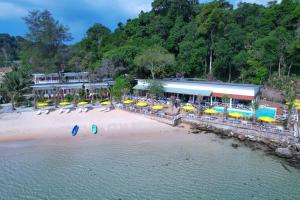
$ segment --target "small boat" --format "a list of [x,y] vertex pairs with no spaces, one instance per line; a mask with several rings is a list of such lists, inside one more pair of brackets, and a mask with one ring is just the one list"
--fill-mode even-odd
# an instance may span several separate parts
[[72,136],[76,136],[78,132],[79,128],[79,126],[75,125],[72,130]]
[[92,132],[93,134],[97,134],[97,127],[94,123],[92,126]]

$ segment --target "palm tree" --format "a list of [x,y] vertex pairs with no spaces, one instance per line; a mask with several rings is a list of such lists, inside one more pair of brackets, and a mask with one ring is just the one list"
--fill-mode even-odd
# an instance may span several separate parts
[[27,68],[22,69],[24,68],[18,69],[20,68],[15,68],[14,70],[6,74],[5,74],[3,82],[3,87],[7,94],[10,98],[12,106],[12,110],[15,110],[15,101],[17,97],[21,97],[24,92],[29,89],[30,79],[29,72]]
[[223,115],[224,119],[227,119],[228,105],[229,99],[227,95],[225,95],[222,97],[222,101],[224,104],[224,114]]
[[256,112],[258,109],[260,105],[259,104],[257,101],[254,101],[251,106],[252,110],[253,120],[255,120],[256,116]]

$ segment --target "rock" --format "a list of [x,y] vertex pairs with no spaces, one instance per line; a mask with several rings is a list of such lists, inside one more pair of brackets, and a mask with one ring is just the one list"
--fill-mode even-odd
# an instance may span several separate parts
[[238,148],[239,145],[236,143],[231,143],[231,146],[234,148]]
[[277,148],[275,151],[276,155],[283,158],[292,158],[293,156],[293,155],[292,151],[288,148]]
[[299,162],[300,160],[300,153],[298,152],[296,154],[295,152],[295,157]]
[[191,133],[195,134],[199,134],[201,132],[198,130],[192,130]]
[[243,135],[239,135],[238,138],[240,141],[245,141],[246,139],[247,138]]
[[300,151],[300,143],[296,143],[295,146],[296,149],[299,153]]

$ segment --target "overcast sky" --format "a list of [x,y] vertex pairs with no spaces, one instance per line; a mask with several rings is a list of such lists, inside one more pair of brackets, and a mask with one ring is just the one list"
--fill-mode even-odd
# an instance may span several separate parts
[[[28,10],[38,9],[42,10],[47,9],[53,14],[54,18],[58,20],[69,27],[74,39],[72,42],[77,42],[83,37],[87,29],[95,23],[101,23],[113,30],[114,30],[119,22],[126,22],[127,19],[137,17],[141,10],[146,11],[151,10],[151,4],[152,0],[0,0],[0,33],[8,33],[12,35],[19,35],[23,36],[26,32],[26,27],[22,18],[28,14]],[[266,4],[269,0],[243,0],[242,1],[262,4]],[[231,3],[235,5],[241,0],[230,0]],[[203,3],[210,0],[199,0]]]

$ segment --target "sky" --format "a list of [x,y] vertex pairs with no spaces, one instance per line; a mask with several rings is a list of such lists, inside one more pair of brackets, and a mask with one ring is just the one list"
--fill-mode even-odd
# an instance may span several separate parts
[[[118,22],[121,22],[125,23],[128,19],[137,17],[141,11],[151,11],[151,2],[154,0],[0,0],[0,33],[8,33],[15,36],[18,35],[23,36],[26,34],[27,30],[26,26],[22,18],[28,14],[28,11],[36,9],[41,10],[47,9],[52,13],[54,18],[58,20],[63,24],[68,26],[74,39],[71,43],[79,42],[85,35],[86,30],[95,23],[100,23],[108,27],[113,31],[117,26]],[[266,4],[269,0],[228,0],[234,5],[241,1],[262,4]],[[210,1],[208,0],[200,0],[201,4]]]

